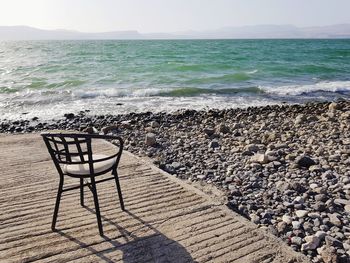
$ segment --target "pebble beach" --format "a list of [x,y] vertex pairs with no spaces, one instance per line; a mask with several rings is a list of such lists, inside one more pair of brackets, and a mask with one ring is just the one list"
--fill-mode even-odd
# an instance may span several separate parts
[[334,102],[317,102],[298,105],[278,105],[218,110],[179,110],[173,113],[133,113],[118,115],[90,115],[88,110],[76,114],[68,113],[60,118],[45,122],[36,117],[26,120],[1,120],[0,129],[1,133],[29,133],[55,129],[102,133],[120,135],[125,141],[125,149],[140,156],[147,156],[159,167],[172,175],[185,180],[213,184],[226,194],[228,206],[260,227],[280,238],[295,250],[308,256],[312,262],[350,262],[350,170],[349,166],[350,144],[350,101],[341,100]]

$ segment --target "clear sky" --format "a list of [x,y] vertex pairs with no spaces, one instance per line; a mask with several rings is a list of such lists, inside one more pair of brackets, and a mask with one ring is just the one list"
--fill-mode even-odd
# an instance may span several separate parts
[[89,32],[96,32],[118,30],[137,30],[143,33],[152,32],[173,32],[187,30],[202,30],[233,26],[269,24],[292,24],[298,26],[307,26],[328,25],[342,23],[350,23],[350,0],[0,0],[0,25],[26,25],[46,29],[68,29]]

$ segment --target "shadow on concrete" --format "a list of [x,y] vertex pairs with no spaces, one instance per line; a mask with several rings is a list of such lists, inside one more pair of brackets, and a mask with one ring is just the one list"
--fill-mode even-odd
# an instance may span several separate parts
[[[138,236],[109,219],[101,215],[103,222],[113,225],[119,233],[112,233],[114,238],[107,235],[104,236],[102,242],[107,242],[111,244],[108,249],[98,250],[89,245],[83,241],[76,238],[62,231],[57,229],[57,233],[91,252],[103,262],[117,262],[121,261],[119,255],[117,260],[112,257],[117,255],[114,252],[118,251],[122,253],[122,261],[126,263],[137,262],[174,262],[179,263],[190,262],[194,262],[191,256],[184,247],[177,242],[167,237],[150,224],[126,209],[123,213],[127,213],[131,218],[140,222],[140,226],[138,229],[140,233],[147,233],[146,235]],[[92,213],[95,213],[93,209],[86,207],[85,208]],[[116,241],[122,237],[124,238],[125,242]],[[97,225],[96,227],[96,234],[98,235]],[[80,260],[84,261],[84,257]]]

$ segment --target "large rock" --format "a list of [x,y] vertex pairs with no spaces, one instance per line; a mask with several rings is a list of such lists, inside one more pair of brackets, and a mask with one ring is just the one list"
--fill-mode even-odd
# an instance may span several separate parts
[[107,134],[113,131],[118,129],[119,128],[115,125],[108,125],[110,126],[106,126],[101,129],[101,130],[103,134]]
[[304,155],[305,156],[300,156],[296,158],[295,163],[299,166],[297,167],[302,167],[309,168],[311,166],[316,164],[316,163],[311,157]]
[[330,223],[331,223],[336,226],[340,227],[342,226],[342,222],[341,221],[338,217],[338,214],[328,214],[329,220],[330,218]]
[[320,242],[320,238],[318,236],[314,235],[315,236],[306,236],[305,239],[306,243],[302,244],[301,249],[303,251],[309,250],[313,250],[317,248],[319,246]]
[[157,142],[156,141],[156,135],[153,133],[147,133],[145,139],[145,144],[148,146],[155,146]]
[[345,205],[344,208],[344,210],[348,213],[350,213],[350,205]]
[[75,116],[75,114],[71,113],[66,113],[68,114],[64,114],[64,116],[66,119],[70,119],[69,120],[74,118]]
[[329,104],[328,109],[331,111],[337,110],[341,109],[340,105],[338,103],[334,102],[333,102]]
[[215,129],[211,128],[206,128],[203,130],[205,134],[206,133],[208,136],[212,136],[215,132]]
[[291,243],[299,246],[302,244],[302,238],[297,236],[295,236],[291,238]]
[[306,210],[298,210],[296,211],[295,212],[295,213],[298,218],[302,218],[307,216],[308,215],[308,211]]
[[217,140],[214,140],[209,143],[209,148],[219,148],[220,146]]
[[267,155],[263,154],[256,154],[252,156],[250,160],[252,163],[256,163],[265,164],[269,162],[269,159]]

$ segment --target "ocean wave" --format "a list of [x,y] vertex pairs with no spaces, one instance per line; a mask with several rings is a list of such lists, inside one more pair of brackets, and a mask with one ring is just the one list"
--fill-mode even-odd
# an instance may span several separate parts
[[224,95],[245,94],[247,93],[252,94],[257,94],[265,92],[257,87],[248,87],[246,88],[231,88],[215,89],[193,88],[179,88],[167,91],[162,91],[158,94],[156,95],[160,96],[179,97],[196,96],[213,94],[216,95]]
[[134,88],[112,89],[114,88],[106,89],[83,90],[73,91],[73,96],[83,98],[106,97],[153,97],[157,96],[164,97],[192,97],[204,95],[224,95],[247,94],[260,94],[265,92],[257,87],[235,88],[209,89],[201,88],[187,87],[185,88]]
[[323,94],[325,96],[333,94],[337,95],[346,95],[350,94],[350,81],[334,81],[332,82],[321,82],[313,84],[298,85],[270,86],[258,86],[238,87],[216,88],[186,87],[161,87],[157,88],[145,87],[138,87],[126,85],[121,86],[82,88],[54,88],[38,89],[28,88],[22,91],[15,88],[0,87],[1,96],[1,100],[16,100],[21,101],[29,100],[33,101],[58,100],[63,100],[67,99],[72,100],[100,98],[123,98],[127,97],[134,98],[167,97],[206,97],[213,96],[232,97],[241,95],[246,96],[278,98],[283,97],[288,97],[292,98],[302,96],[316,97]]
[[313,84],[297,85],[290,85],[274,87],[269,87],[259,86],[259,88],[265,93],[277,95],[282,96],[292,96],[305,95],[313,93],[322,92],[341,93],[350,92],[350,81],[330,81],[328,82],[321,82]]
[[105,88],[87,89],[75,90],[71,93],[74,97],[83,98],[108,97],[149,97],[157,95],[165,91],[168,91],[168,89],[154,88],[116,88],[110,87],[112,88]]

